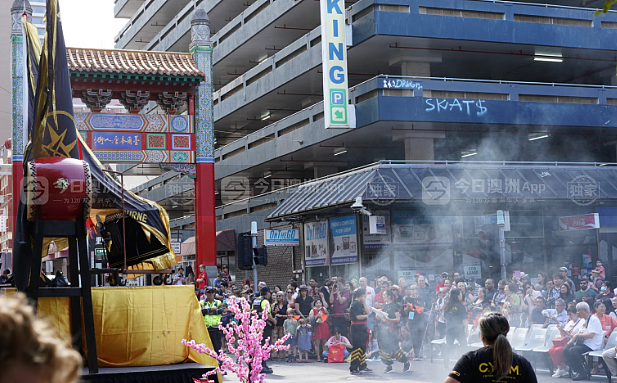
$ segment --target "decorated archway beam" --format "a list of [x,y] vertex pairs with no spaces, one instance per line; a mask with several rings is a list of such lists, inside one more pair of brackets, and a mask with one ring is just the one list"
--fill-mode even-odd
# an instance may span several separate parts
[[195,148],[195,124],[193,115],[134,114],[80,113],[75,113],[75,124],[83,138],[101,162],[126,162],[192,164],[196,163]]

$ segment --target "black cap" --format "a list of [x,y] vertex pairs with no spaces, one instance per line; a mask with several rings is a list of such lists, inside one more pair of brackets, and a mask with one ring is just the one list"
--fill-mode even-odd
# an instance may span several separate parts
[[266,295],[269,292],[271,292],[271,289],[269,287],[265,286],[261,288],[260,292],[262,296]]

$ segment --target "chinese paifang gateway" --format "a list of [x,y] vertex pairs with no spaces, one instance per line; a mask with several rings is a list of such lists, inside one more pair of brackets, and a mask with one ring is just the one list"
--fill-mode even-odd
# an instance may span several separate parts
[[[121,267],[126,256],[126,266],[133,266],[139,269],[165,269],[177,263],[171,245],[167,212],[160,206],[123,189],[121,185],[107,173],[76,129],[73,113],[71,86],[68,61],[74,64],[77,53],[65,48],[61,22],[57,12],[57,3],[52,1],[53,7],[48,25],[49,33],[44,46],[40,47],[35,28],[24,18],[26,35],[29,100],[28,130],[30,139],[24,158],[24,164],[30,164],[47,157],[61,157],[82,160],[87,168],[87,185],[91,181],[85,201],[75,198],[86,204],[85,217],[92,228],[98,222],[104,222],[103,234],[109,245],[109,260],[111,267]],[[31,251],[30,240],[32,226],[26,223],[37,209],[26,209],[21,200],[16,226],[15,265],[15,280],[20,288],[25,289],[28,279]],[[106,138],[119,144],[132,145],[141,140],[137,134],[124,137]],[[113,216],[121,210],[124,205],[126,235],[123,239],[121,217]],[[193,76],[198,72],[193,64],[187,62],[182,68]],[[65,248],[65,240],[57,239],[58,248]],[[32,186],[32,195],[38,195],[41,191]],[[28,166],[30,177],[37,176]],[[174,58],[163,55],[163,60]],[[126,239],[126,255],[123,244]],[[31,206],[36,206],[33,199]]]

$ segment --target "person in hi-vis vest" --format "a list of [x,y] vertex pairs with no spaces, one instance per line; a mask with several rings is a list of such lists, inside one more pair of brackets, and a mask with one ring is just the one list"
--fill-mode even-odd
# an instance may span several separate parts
[[215,289],[211,287],[206,287],[205,291],[206,299],[199,302],[202,309],[202,315],[204,315],[204,321],[207,327],[214,350],[218,353],[222,347],[222,343],[221,332],[219,328],[219,324],[221,320],[221,316],[223,311],[220,307],[221,305],[221,301],[215,300],[214,297]]

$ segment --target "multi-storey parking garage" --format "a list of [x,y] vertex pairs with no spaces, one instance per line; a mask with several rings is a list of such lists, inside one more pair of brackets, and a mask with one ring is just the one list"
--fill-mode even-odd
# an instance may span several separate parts
[[[357,126],[351,130],[324,129],[319,2],[311,0],[203,1],[117,1],[116,16],[132,18],[117,36],[117,48],[186,51],[190,40],[190,17],[196,6],[209,11],[214,43],[214,123],[216,134],[217,225],[221,232],[248,232],[251,221],[257,221],[260,229],[294,228],[300,230],[300,246],[271,249],[270,264],[263,277],[272,282],[286,281],[293,273],[322,279],[335,273],[346,277],[387,273],[392,275],[437,274],[445,269],[474,270],[485,276],[499,267],[496,210],[510,211],[511,229],[506,235],[506,252],[510,270],[546,269],[566,263],[584,270],[583,255],[590,254],[612,264],[616,220],[613,163],[617,162],[617,96],[616,65],[617,12],[594,17],[596,2],[569,1],[567,6],[534,2],[423,0],[365,0],[346,4],[350,102],[356,110]],[[177,229],[191,229],[191,181],[180,190],[156,187],[179,180],[175,174],[165,174],[135,190],[164,203],[175,213]],[[361,196],[366,209],[385,219],[386,234],[371,234],[366,215],[355,215],[350,206]],[[560,229],[560,223],[597,213],[598,223],[580,230]],[[306,234],[317,223],[327,223],[326,238],[312,239]],[[234,253],[230,247],[220,247],[221,262],[234,264]],[[339,236],[336,227],[343,225],[353,234]],[[143,172],[135,166],[127,172]]]

